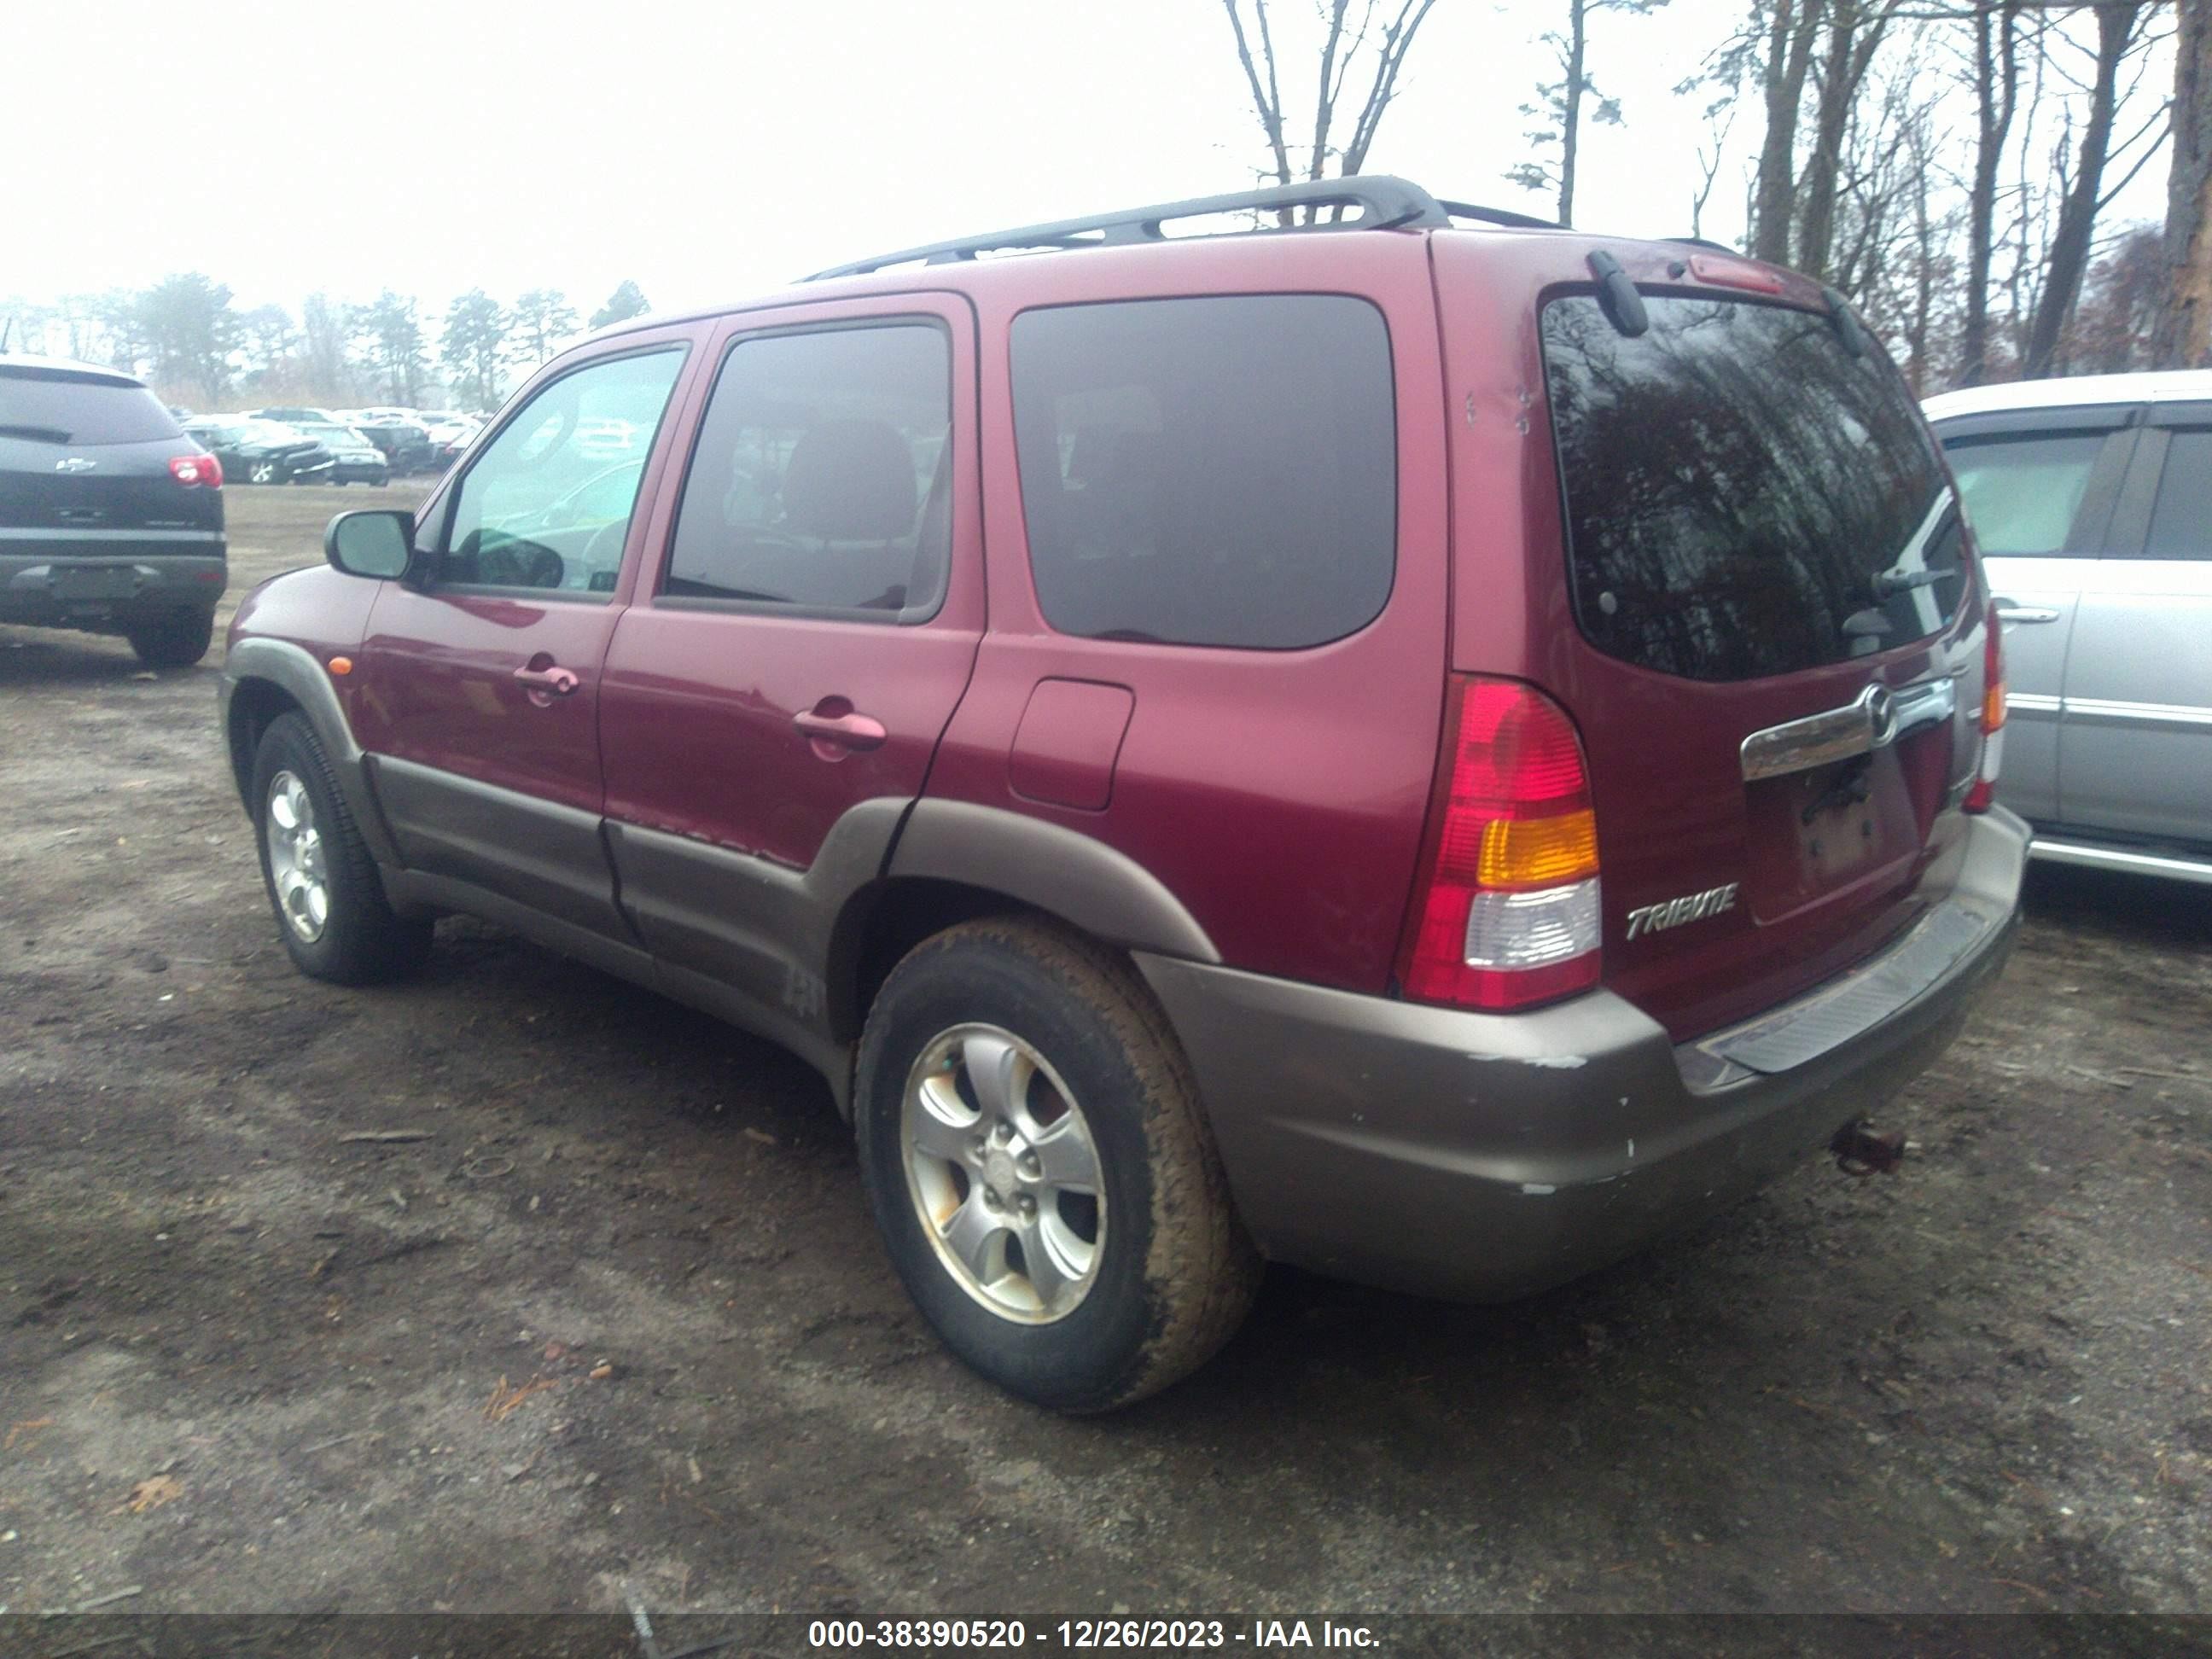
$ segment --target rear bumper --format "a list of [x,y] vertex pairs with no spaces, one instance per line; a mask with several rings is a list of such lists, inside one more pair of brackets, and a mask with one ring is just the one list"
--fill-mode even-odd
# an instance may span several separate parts
[[225,592],[228,576],[223,538],[216,534],[132,542],[72,542],[65,552],[42,548],[0,553],[0,623],[99,629],[126,625],[137,618],[181,611],[213,612]]
[[1335,991],[1164,957],[1137,957],[1188,1052],[1243,1220],[1269,1258],[1386,1287],[1474,1301],[1505,1300],[1577,1277],[1732,1203],[1826,1144],[1840,1126],[1870,1114],[1940,1055],[2010,952],[2028,835],[2025,824],[2002,811],[1980,816],[1930,883],[1944,896],[1901,939],[1832,982],[1742,1025],[1678,1047],[1647,1015],[1603,990],[1523,1015],[1476,1015]]

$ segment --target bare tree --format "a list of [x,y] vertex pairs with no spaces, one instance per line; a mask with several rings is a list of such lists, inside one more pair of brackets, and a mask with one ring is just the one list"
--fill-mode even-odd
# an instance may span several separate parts
[[1734,124],[1735,107],[1733,100],[1724,100],[1711,106],[1707,112],[1708,120],[1718,118],[1710,155],[1701,144],[1695,154],[1703,182],[1692,194],[1690,221],[1692,237],[1703,236],[1703,215],[1713,192],[1729,136]]
[[2022,366],[2024,377],[2039,378],[2051,374],[2063,326],[2076,301],[2089,259],[2097,213],[2109,198],[2105,191],[2105,169],[2114,155],[2149,133],[2149,128],[2118,147],[2112,142],[2116,117],[2124,96],[2121,81],[2123,64],[2144,40],[2146,26],[2156,7],[2148,0],[2109,0],[2094,8],[2097,28],[2087,109],[2075,163],[2052,236],[2047,274],[2030,324]]
[[2212,364],[2212,0],[2179,0],[2179,21],[2172,113],[2173,143],[2163,243],[2164,288],[2154,349],[2154,362],[2166,368],[2191,368]]
[[1821,22],[1824,34],[1816,76],[1813,142],[1796,187],[1796,220],[1792,256],[1799,266],[1815,276],[1830,276],[1841,167],[1848,132],[1860,109],[1859,94],[1898,7],[1898,0],[1828,0]]
[[1978,0],[1972,17],[1973,48],[1972,77],[1977,117],[1974,172],[1969,189],[1965,312],[1955,380],[1960,386],[1977,386],[1986,377],[1989,349],[1989,301],[1998,182],[2005,148],[2018,103],[2020,73],[2020,0]]
[[1805,88],[1810,74],[1827,0],[1775,0],[1765,21],[1763,54],[1758,68],[1766,122],[1757,169],[1750,250],[1756,258],[1784,264],[1790,259],[1790,234],[1795,216],[1797,134]]
[[[1362,173],[1382,119],[1395,98],[1404,63],[1436,0],[1395,0],[1395,9],[1384,14],[1382,0],[1361,0],[1355,19],[1352,0],[1325,0],[1321,19],[1323,28],[1310,140],[1300,170],[1293,165],[1293,139],[1286,125],[1277,52],[1266,0],[1252,0],[1254,31],[1248,35],[1243,0],[1222,0],[1271,160],[1260,176],[1281,184],[1325,178],[1333,161],[1341,177]],[[1333,141],[1343,96],[1362,53],[1372,58],[1365,95],[1352,122],[1350,136],[1340,146]],[[1293,223],[1292,211],[1285,208],[1278,214],[1281,224]]]
[[2162,294],[2162,234],[2159,225],[2143,222],[2120,231],[2108,252],[2091,266],[2061,355],[2070,368],[2090,374],[2124,373],[2150,367],[2150,341]]
[[1553,49],[1560,70],[1561,80],[1538,87],[1538,102],[1520,106],[1520,113],[1545,122],[1525,135],[1539,153],[1557,148],[1557,156],[1541,155],[1509,167],[1504,176],[1510,181],[1531,191],[1557,188],[1559,222],[1571,225],[1581,124],[1585,99],[1595,100],[1589,118],[1595,124],[1618,125],[1622,119],[1620,101],[1599,92],[1588,71],[1588,33],[1592,15],[1607,11],[1646,14],[1666,4],[1668,0],[1568,0],[1565,28],[1544,33],[1540,40]]

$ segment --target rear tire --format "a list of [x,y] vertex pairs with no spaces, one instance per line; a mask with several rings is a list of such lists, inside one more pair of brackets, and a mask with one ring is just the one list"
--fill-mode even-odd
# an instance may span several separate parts
[[131,625],[125,635],[136,655],[149,668],[177,668],[191,666],[204,658],[212,643],[213,614],[195,611],[173,613]]
[[253,462],[247,472],[247,481],[256,485],[272,485],[282,482],[277,464],[272,460]]
[[257,748],[252,789],[261,866],[281,939],[296,967],[310,976],[340,984],[362,985],[405,977],[420,968],[430,948],[435,918],[398,915],[388,903],[372,856],[351,815],[319,740],[306,717],[294,711],[272,720]]
[[1001,918],[963,925],[923,943],[896,968],[869,1012],[859,1058],[854,1106],[863,1175],[885,1247],[911,1296],[946,1345],[967,1364],[1013,1394],[1064,1413],[1097,1413],[1133,1401],[1176,1382],[1209,1358],[1242,1323],[1256,1288],[1261,1262],[1237,1220],[1188,1067],[1160,1009],[1127,962],[1087,938],[1041,921]]

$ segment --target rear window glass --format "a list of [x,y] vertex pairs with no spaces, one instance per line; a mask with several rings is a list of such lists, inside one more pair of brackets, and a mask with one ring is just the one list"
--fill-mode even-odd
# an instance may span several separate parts
[[136,443],[177,437],[180,429],[166,409],[147,388],[40,373],[0,372],[0,436],[79,446]]
[[1945,446],[1967,517],[1979,546],[1985,554],[2021,556],[2057,554],[2071,550],[2094,554],[2075,528],[2092,472],[2108,440],[2105,433],[2085,433],[2034,437],[1998,437],[1949,441]]
[[1553,299],[1540,317],[1547,385],[1569,524],[1569,560],[1575,610],[1584,636],[1607,654],[1665,673],[1711,682],[1786,674],[1900,646],[1936,631],[1956,609],[1963,586],[1958,514],[1931,445],[1899,375],[1879,353],[1852,358],[1824,315],[1747,301],[1648,295],[1649,332],[1631,339],[1614,330],[1593,295]]
[[1267,295],[1114,302],[1028,311],[1013,322],[1011,360],[1020,478],[1034,578],[1045,621],[1062,634],[1252,648],[1297,648],[1341,637],[1370,622],[1386,602],[1393,578],[1396,516],[1394,392],[1387,327],[1367,301],[1335,295]]

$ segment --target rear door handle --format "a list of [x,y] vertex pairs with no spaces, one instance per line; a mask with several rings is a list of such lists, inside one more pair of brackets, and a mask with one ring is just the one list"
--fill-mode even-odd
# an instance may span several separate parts
[[2048,623],[2058,620],[2062,613],[2057,608],[2036,605],[2026,605],[1999,597],[1994,602],[2000,622],[2030,623]]
[[836,758],[837,750],[867,750],[879,746],[887,740],[887,730],[879,721],[854,711],[835,714],[821,713],[817,710],[799,712],[793,716],[793,725],[806,735],[817,753],[826,758]]

